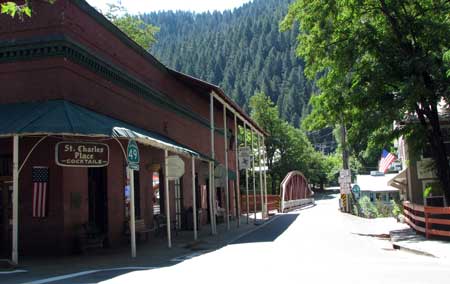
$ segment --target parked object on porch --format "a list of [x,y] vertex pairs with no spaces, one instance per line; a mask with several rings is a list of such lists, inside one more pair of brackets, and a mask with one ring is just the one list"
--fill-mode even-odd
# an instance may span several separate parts
[[78,243],[80,251],[85,254],[88,249],[99,248],[103,248],[104,246],[104,242],[106,238],[106,235],[94,224],[90,223],[86,223],[81,226],[81,228]]

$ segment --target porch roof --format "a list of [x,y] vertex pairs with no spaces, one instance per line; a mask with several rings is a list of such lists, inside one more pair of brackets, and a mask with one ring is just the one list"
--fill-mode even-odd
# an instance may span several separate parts
[[152,131],[145,130],[131,125],[127,123],[93,111],[65,100],[52,100],[52,101],[5,104],[0,104],[0,137],[40,135],[63,135],[80,136],[121,138],[134,139],[142,144],[164,149],[186,155],[198,157],[203,157],[205,156],[167,137]]

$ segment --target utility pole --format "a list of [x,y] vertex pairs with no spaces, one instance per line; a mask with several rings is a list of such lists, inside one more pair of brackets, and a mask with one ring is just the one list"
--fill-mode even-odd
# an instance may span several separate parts
[[350,212],[349,192],[351,189],[351,173],[349,169],[349,157],[347,148],[346,137],[346,130],[345,125],[343,119],[341,121],[341,141],[342,149],[343,169],[340,175],[340,180],[341,178],[340,185],[341,188],[340,193],[341,193],[342,209],[346,212]]
[[349,169],[349,157],[347,148],[346,137],[346,129],[343,121],[342,120],[341,131],[341,142],[342,146],[343,164],[343,169],[345,170]]

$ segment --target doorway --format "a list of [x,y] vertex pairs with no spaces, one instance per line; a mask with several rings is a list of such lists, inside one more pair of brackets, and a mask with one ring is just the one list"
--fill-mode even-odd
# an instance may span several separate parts
[[97,229],[104,233],[108,232],[108,210],[107,187],[107,170],[106,166],[101,168],[88,168],[88,189],[89,219],[88,217],[89,224],[95,225]]
[[12,213],[12,157],[9,155],[5,156],[0,156],[0,258],[9,258],[11,250],[11,239],[12,229],[11,225]]

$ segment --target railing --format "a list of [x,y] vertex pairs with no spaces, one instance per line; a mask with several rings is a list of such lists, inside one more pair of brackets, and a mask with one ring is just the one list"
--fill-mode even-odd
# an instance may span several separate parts
[[314,205],[315,203],[313,198],[308,198],[304,199],[295,200],[285,201],[284,204],[284,212],[288,212],[288,211],[297,209],[307,205]]
[[438,207],[424,206],[411,203],[407,201],[403,203],[405,220],[407,224],[411,226],[413,229],[426,235],[427,239],[432,236],[450,237],[450,207]]
[[[277,195],[267,195],[267,203],[268,211],[278,210],[279,212],[280,202],[280,197]],[[247,198],[246,195],[241,195],[241,210],[246,213],[247,207],[246,202]],[[249,209],[250,213],[254,212],[254,195],[249,195]],[[261,197],[260,195],[256,195],[256,206],[257,210],[261,210]]]

